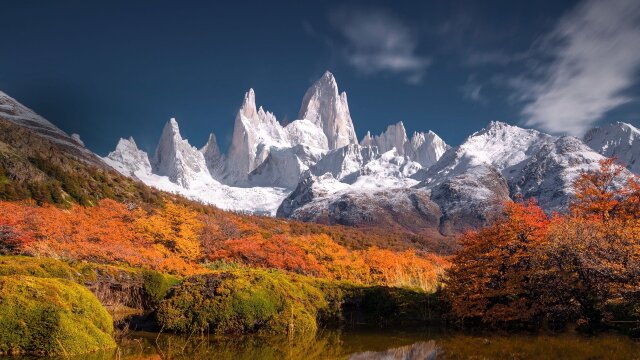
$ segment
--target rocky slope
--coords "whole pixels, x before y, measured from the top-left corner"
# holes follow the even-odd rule
[[[616,122],[600,127],[595,128],[586,133],[583,140],[586,144],[599,153],[607,157],[615,157],[633,173],[640,174],[640,130],[632,125],[621,122]]]
[[[69,135],[44,118],[1,91],[0,92],[0,119],[4,119],[29,129],[49,140],[75,157],[96,166],[104,167],[104,164],[99,157],[85,147],[77,134]]]

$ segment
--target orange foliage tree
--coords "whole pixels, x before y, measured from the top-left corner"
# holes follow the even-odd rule
[[[547,230],[548,218],[534,200],[525,202],[505,204],[504,215],[492,225],[477,231],[467,233],[462,240],[462,250],[457,254],[445,281],[445,292],[453,314],[460,319],[471,318],[487,323],[507,321],[523,321],[531,319],[537,311],[530,288],[531,274],[534,268],[534,250],[544,242]]]
[[[415,251],[396,252],[374,247],[363,250],[351,250],[338,244],[325,234],[295,236],[279,234],[265,238],[259,235],[216,242],[216,249],[210,249],[208,258],[212,261],[221,260],[235,262],[250,266],[281,269],[307,275],[337,280],[349,281],[357,283],[415,287],[431,291],[435,288],[438,277],[449,264],[446,260],[434,254],[419,254]]]
[[[550,219],[532,202],[506,204],[504,217],[485,228],[468,234],[463,238],[463,247],[456,256],[446,278],[445,296],[451,307],[452,315],[461,320],[468,319],[491,324],[546,324],[561,325],[570,322],[596,327],[622,316],[626,320],[639,315],[640,303],[640,189],[638,180],[610,159],[601,161],[599,170],[583,173],[575,182],[576,197],[565,215],[555,215]]]
[[[203,226],[199,220],[197,213],[185,206],[176,204],[172,202],[166,202],[162,207],[152,210],[150,214],[137,217],[136,224],[142,233],[150,237],[155,244],[165,248],[177,254],[186,260],[195,261],[199,259],[201,254],[200,238],[199,237]]]
[[[42,207],[8,202],[0,202],[0,224],[5,230],[5,234],[9,229],[18,243],[14,252],[37,256],[111,263],[123,263],[133,266],[140,266],[170,272],[187,274],[195,271],[199,267],[182,259],[173,248],[156,244],[155,239],[140,229],[140,221],[146,217],[145,212],[139,209],[130,209],[122,203],[106,199],[99,202],[98,206],[92,207],[74,206],[67,210],[48,205]]]

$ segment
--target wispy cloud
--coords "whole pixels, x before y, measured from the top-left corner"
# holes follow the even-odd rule
[[[467,81],[461,88],[462,93],[465,98],[479,103],[485,104],[486,100],[482,93],[483,88],[483,84],[478,82],[475,75],[470,75]]]
[[[496,65],[501,66],[505,66],[525,59],[530,56],[529,52],[510,53],[501,51],[486,51],[484,52],[472,51],[464,58],[464,64],[470,66]]]
[[[418,83],[422,80],[425,70],[431,63],[431,58],[420,55],[416,52],[418,41],[415,33],[397,17],[386,11],[380,10],[352,8],[341,8],[330,14],[331,23],[339,32],[345,40],[343,48],[344,55],[349,64],[365,74],[372,74],[384,72],[402,75],[409,83]]]
[[[636,81],[640,64],[640,2],[636,0],[587,0],[580,4],[558,22],[554,30],[541,41],[541,49],[550,56],[550,61],[540,63],[527,74],[512,81],[518,91],[519,99],[525,102],[522,113],[526,125],[535,126],[554,133],[565,133],[580,136],[610,110],[632,99],[622,93]]]

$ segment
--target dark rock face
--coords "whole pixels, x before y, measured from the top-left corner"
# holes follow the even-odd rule
[[[302,206],[311,202],[316,196],[313,191],[312,187],[314,180],[312,176],[307,171],[302,177],[296,188],[281,204],[277,210],[276,216],[279,217],[287,218],[291,217],[294,211]]]
[[[439,206],[443,214],[440,220],[439,229],[440,233],[447,235],[452,235],[468,229],[482,226],[495,217],[500,211],[504,202],[510,201],[509,188],[505,179],[494,167],[488,166],[477,170],[473,174],[467,173],[448,179],[431,188],[431,200]]]
[[[430,231],[445,236],[452,236],[468,229],[484,225],[498,214],[506,201],[510,201],[508,183],[499,171],[491,166],[480,166],[472,172],[464,173],[428,187],[423,183],[413,188],[405,188],[378,190],[347,191],[342,193],[326,194],[321,186],[313,186],[318,179],[308,175],[282,204],[278,211],[278,216],[329,224],[337,224],[349,226],[379,226],[393,228],[400,228],[414,232]]]
[[[329,224],[337,224],[349,226],[370,226],[395,227],[399,226],[405,229],[418,231],[438,227],[442,214],[438,205],[430,200],[430,194],[429,190],[406,188],[400,189],[373,191],[349,192],[339,195],[325,197],[325,194],[315,192],[312,186],[313,179],[309,176],[299,186],[283,203],[279,209],[277,216]]]

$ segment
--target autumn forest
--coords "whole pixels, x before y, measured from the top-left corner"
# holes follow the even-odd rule
[[[378,230],[314,224],[227,212],[168,195],[155,202],[129,202],[104,199],[92,205],[37,203],[32,200],[0,201],[0,275],[21,275],[23,281],[15,282],[15,277],[0,277],[3,311],[17,316],[0,320],[0,334],[9,340],[0,344],[0,353],[55,353],[77,347],[77,336],[58,343],[37,342],[39,331],[65,333],[64,320],[52,328],[26,326],[20,319],[46,310],[58,316],[79,316],[52,308],[24,307],[25,294],[42,291],[40,300],[74,304],[75,287],[90,289],[84,294],[107,320],[85,319],[90,333],[102,334],[91,339],[92,351],[113,345],[113,333],[142,319],[166,331],[180,333],[276,333],[297,336],[314,334],[320,326],[346,326],[354,320],[376,326],[392,323],[415,326],[438,323],[453,327],[483,327],[562,330],[568,327],[589,331],[615,328],[634,332],[625,325],[640,319],[640,182],[636,176],[623,176],[623,168],[610,158],[601,162],[599,171],[585,172],[574,182],[576,196],[566,212],[546,214],[531,198],[504,203],[502,213],[483,228],[467,231],[456,237],[450,251],[436,251],[427,240],[400,232],[386,233]],[[18,338],[4,333],[17,330]]]

